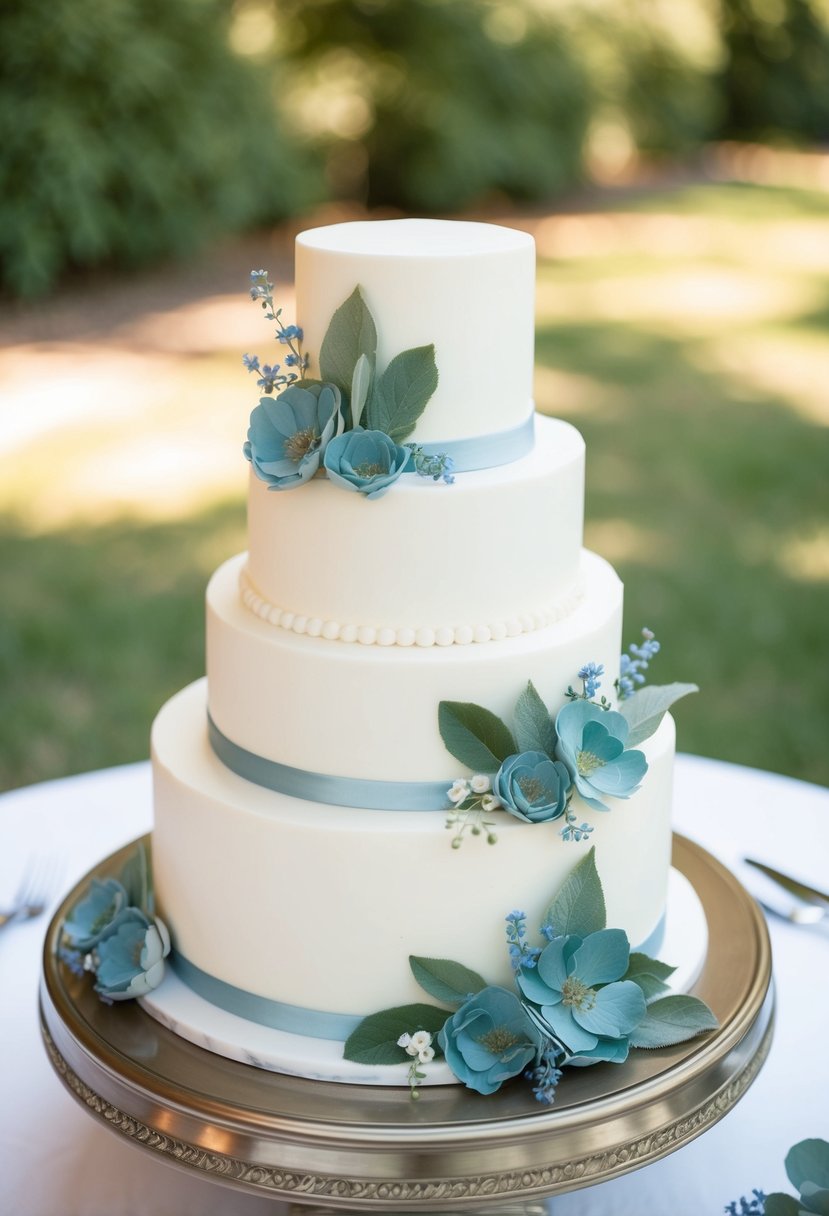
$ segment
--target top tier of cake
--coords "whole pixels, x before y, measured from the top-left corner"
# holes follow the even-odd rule
[[[318,375],[318,355],[332,315],[359,285],[378,325],[378,367],[384,367],[400,351],[433,343],[439,375],[438,387],[409,439],[433,445],[509,431],[526,423],[531,413],[534,329],[534,242],[528,234],[495,225],[418,219],[344,223],[305,231],[296,240],[296,316],[304,332],[304,348],[311,355],[310,376]]]

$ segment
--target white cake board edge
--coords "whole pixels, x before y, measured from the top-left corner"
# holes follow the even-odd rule
[[[370,1066],[343,1059],[343,1041],[308,1038],[260,1025],[218,1008],[192,991],[169,967],[161,985],[138,1002],[150,1016],[184,1039],[221,1056],[265,1070],[315,1080],[377,1086],[406,1086],[407,1065]],[[707,954],[708,928],[702,904],[689,880],[673,867],[669,875],[664,942],[658,953],[660,959],[677,967],[669,982],[674,992],[688,992],[699,976]],[[461,1084],[443,1061],[421,1067],[427,1074],[421,1085]]]

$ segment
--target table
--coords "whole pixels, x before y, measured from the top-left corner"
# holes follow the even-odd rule
[[[40,1040],[37,1011],[40,953],[48,916],[0,934],[2,1035],[0,1039],[0,1211],[29,1216],[282,1216],[284,1205],[230,1191],[148,1155],[107,1130],[74,1102],[51,1070]],[[771,924],[778,998],[777,1030],[769,1059],[749,1092],[729,1115],[695,1142],[646,1169],[554,1200],[555,1216],[647,1216],[658,1213],[687,1216],[721,1212],[724,1204],[755,1187],[789,1190],[782,1163],[789,1147],[801,1138],[829,1136],[829,1043],[824,1030],[829,999],[829,932],[795,927],[776,919]],[[749,851],[818,885],[827,886],[829,847],[829,791],[791,779],[688,755],[677,757],[674,822],[677,830],[698,841],[728,864]],[[96,861],[152,827],[150,766],[144,762],[34,786],[0,795],[0,905],[13,893],[27,857],[46,850],[63,858],[62,891],[80,879]]]

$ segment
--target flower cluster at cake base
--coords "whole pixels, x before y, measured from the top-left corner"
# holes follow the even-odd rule
[[[578,671],[582,693],[569,686],[564,696],[565,703],[553,714],[530,681],[516,704],[512,728],[485,707],[472,703],[444,701],[439,704],[438,724],[447,751],[474,771],[472,778],[458,778],[447,793],[453,808],[446,823],[453,830],[452,847],[459,848],[466,831],[496,843],[495,823],[483,817],[500,809],[528,825],[564,820],[559,834],[564,841],[581,842],[589,837],[594,827],[578,816],[573,804],[574,794],[591,810],[607,812],[607,797],[627,799],[638,790],[649,765],[637,745],[654,735],[668,709],[680,698],[697,690],[696,685],[677,683],[622,692],[617,679],[618,709],[603,695],[596,701],[604,670],[602,665],[589,661]],[[643,668],[660,647],[650,632],[643,629],[644,645],[630,648],[636,668],[628,666],[626,680],[644,684]]]
[[[530,944],[524,912],[512,911],[506,918],[507,947],[514,975],[515,989],[488,983],[480,974],[453,960],[409,956],[410,967],[417,982],[440,1006],[418,1004],[394,1008],[365,1018],[345,1043],[344,1057],[355,1062],[392,1065],[406,1063],[407,1056],[418,1056],[409,1066],[408,1079],[414,1093],[428,1074],[421,1070],[432,1058],[443,1059],[457,1080],[481,1094],[490,1095],[512,1078],[525,1077],[539,1102],[552,1103],[564,1068],[606,1062],[623,1065],[631,1049],[670,1046],[716,1028],[718,1022],[707,1004],[694,996],[671,992],[667,982],[674,969],[663,962],[632,950],[623,930],[607,928],[604,896],[591,847],[552,898],[539,929],[539,942]],[[421,1045],[427,1045],[430,1054],[421,1054]]]
[[[751,1200],[741,1196],[739,1201],[730,1203],[723,1209],[728,1216],[824,1216],[829,1210],[829,1141],[815,1138],[800,1141],[791,1148],[785,1159],[785,1167],[788,1178],[798,1193],[797,1197],[781,1192],[766,1194],[760,1189],[753,1189]]]
[[[143,996],[161,983],[165,969],[164,959],[170,954],[170,935],[163,921],[154,915],[151,873],[146,849],[143,843],[130,858],[118,878],[93,879],[86,893],[71,909],[63,924],[59,956],[76,974],[91,973],[95,978],[95,991],[107,1003]]]
[[[273,285],[264,269],[251,272],[251,297],[263,307],[267,319],[276,323],[275,340],[288,347],[284,372],[279,365],[261,365],[258,356],[245,354],[243,361],[249,372],[259,373],[258,385],[265,393],[251,415],[244,453],[257,477],[275,491],[294,489],[318,475],[326,475],[333,484],[371,500],[382,497],[405,471],[452,485],[453,459],[447,453],[426,451],[422,446],[405,443],[437,387],[438,375],[432,344],[403,351],[378,373],[376,324],[359,286],[334,313],[319,354],[319,379],[309,378],[310,356],[302,351],[303,331],[296,325],[285,326],[273,300]]]

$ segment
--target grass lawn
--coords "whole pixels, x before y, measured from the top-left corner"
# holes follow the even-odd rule
[[[539,251],[537,358],[539,408],[574,421],[588,443],[587,544],[613,561],[626,585],[626,640],[647,624],[664,645],[652,668],[653,681],[694,680],[703,690],[677,707],[681,749],[829,783],[827,474],[829,459],[829,194],[758,186],[710,185],[626,198],[583,213],[521,219],[535,230]],[[238,364],[244,345],[227,336],[205,351],[166,352],[164,378],[176,386],[176,400],[121,417],[119,435],[67,419],[10,447],[0,474],[0,568],[5,572],[0,607],[0,788],[146,757],[151,717],[168,695],[203,672],[203,590],[217,563],[244,546],[244,466],[188,498],[141,493],[141,465],[132,474],[139,491],[127,501],[113,494],[107,468],[128,469],[130,451],[149,452],[163,420],[173,453],[167,484],[176,484],[176,451],[187,468],[200,428],[211,428],[221,399],[234,402],[231,434],[241,434],[254,394]],[[259,352],[270,354],[263,330]]]

